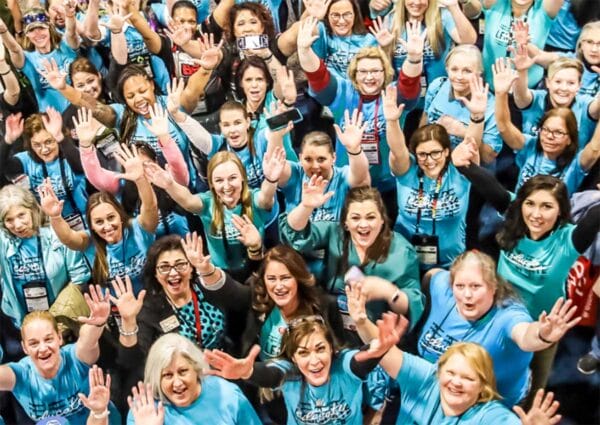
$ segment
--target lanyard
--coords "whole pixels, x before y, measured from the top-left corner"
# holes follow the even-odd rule
[[[201,316],[200,318],[199,302],[198,297],[193,287],[191,289],[194,308],[195,321],[196,335],[199,346],[202,347],[202,339],[201,337],[202,333]]]
[[[43,251],[41,241],[40,235],[38,234],[36,238],[37,240],[37,254],[39,258],[42,270],[44,275],[44,279],[47,283],[48,279],[48,275],[45,268]]]
[[[432,229],[432,234],[435,235],[436,218],[437,208],[437,204],[442,183],[442,177],[443,171],[438,176],[436,180],[436,185],[434,194],[431,205]],[[421,173],[419,180],[418,207],[415,228],[415,234],[419,233],[422,210],[424,207],[424,182],[423,174]]]
[[[63,159],[60,155],[58,159],[61,177],[61,181],[66,193],[67,198],[75,212],[83,218],[83,214],[80,211],[75,202],[72,192],[72,188],[70,188],[66,176],[65,168],[64,167]],[[41,162],[44,178],[48,178],[48,170],[45,162]],[[85,227],[85,221],[84,224]]]
[[[375,108],[373,121],[374,127],[374,138],[375,136],[377,143],[379,140],[378,117],[379,106],[379,104],[381,97],[382,96],[378,96],[375,100]],[[362,110],[363,104],[363,99],[361,96],[359,99],[358,108],[359,112],[363,112]],[[365,122],[369,121],[365,114],[363,113],[363,118]]]
[[[533,172],[536,173],[532,177],[539,174],[538,172],[539,152],[538,153],[536,149],[535,158],[534,156]],[[557,166],[556,165],[553,171],[555,171],[553,172],[560,171],[556,177],[562,180],[568,166],[567,164],[565,167],[560,170],[559,170]]]

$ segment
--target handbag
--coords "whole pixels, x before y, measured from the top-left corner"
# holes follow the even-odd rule
[[[81,325],[78,320],[79,316],[87,317],[91,313],[79,285],[68,283],[60,292],[49,310],[56,320],[58,324],[59,330],[65,342],[73,341],[77,339]]]

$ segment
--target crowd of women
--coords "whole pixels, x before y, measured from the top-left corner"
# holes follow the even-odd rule
[[[581,255],[600,266],[600,137],[600,9],[597,0],[219,0],[0,0],[0,356],[0,410],[6,423],[137,424],[377,424],[557,424],[559,403],[545,389],[560,339],[580,321],[580,310],[564,290],[570,268]],[[597,335],[578,368],[592,374],[600,364]],[[575,224],[571,218],[572,203],[582,213]]]

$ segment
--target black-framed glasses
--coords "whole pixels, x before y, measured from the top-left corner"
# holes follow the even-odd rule
[[[175,269],[176,272],[181,273],[187,271],[190,265],[188,261],[180,261],[182,262],[178,262],[173,265],[165,263],[161,264],[156,267],[156,269],[159,273],[163,275],[167,275],[170,274],[171,270]]]
[[[296,318],[292,320],[288,323],[288,330],[291,330],[305,323],[316,322],[320,323],[324,325],[326,323],[325,322],[324,318],[320,315],[309,315],[307,316],[301,316]]]
[[[569,134],[561,130],[553,130],[547,127],[543,126],[541,128],[541,132],[547,134],[545,135],[550,135],[554,138],[562,138],[568,135]]]
[[[35,22],[48,23],[49,21],[48,17],[45,13],[41,12],[37,12],[39,13],[34,13],[26,14],[22,19],[24,25],[28,25]]]
[[[443,151],[444,150],[433,150],[435,151],[427,152],[416,152],[416,155],[419,161],[426,161],[429,156],[433,160],[437,160],[441,158]]]

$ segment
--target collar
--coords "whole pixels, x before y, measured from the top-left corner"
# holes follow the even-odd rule
[[[380,95],[382,94],[372,95],[366,95],[360,94],[360,99],[363,103],[367,103],[375,101],[382,96]]]
[[[453,89],[450,82],[449,89],[448,100],[449,102],[454,101],[458,101],[456,97],[455,97],[453,93]],[[465,97],[470,100],[471,98],[471,93],[468,93],[470,94]]]

